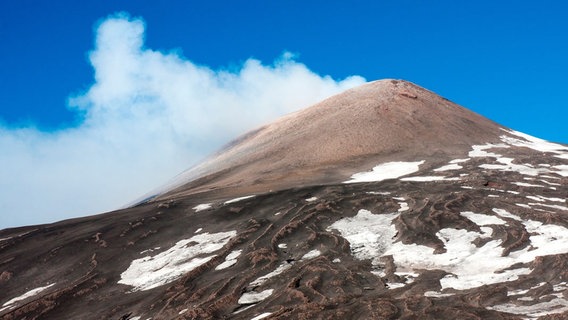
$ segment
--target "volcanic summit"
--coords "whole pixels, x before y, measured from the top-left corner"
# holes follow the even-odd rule
[[[169,197],[206,190],[244,188],[253,192],[262,192],[272,188],[280,189],[308,185],[334,183],[346,179],[354,172],[366,170],[377,163],[400,159],[411,159],[417,156],[438,158],[455,156],[470,149],[471,145],[499,141],[500,129],[499,125],[420,87],[408,82],[395,80],[382,80],[369,83],[332,97],[313,106],[287,116],[238,138],[204,163],[180,175],[176,184],[181,186],[167,193]]]
[[[131,208],[49,224],[0,230],[0,319],[9,319],[411,319],[568,319],[568,146],[548,142],[502,126],[411,83],[398,80],[380,80],[354,88],[243,135],[199,165],[188,170]]]

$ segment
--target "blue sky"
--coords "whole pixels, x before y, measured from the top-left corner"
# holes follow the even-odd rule
[[[109,210],[163,183],[239,133],[361,82],[385,78],[398,78],[411,81],[506,126],[551,141],[568,143],[566,88],[568,69],[568,21],[565,17],[568,7],[563,1],[315,1],[169,1],[165,4],[145,0],[93,1],[8,0],[0,2],[0,142],[4,155],[0,155],[0,190],[0,227],[39,223]],[[246,119],[235,125],[233,118],[245,115]]]

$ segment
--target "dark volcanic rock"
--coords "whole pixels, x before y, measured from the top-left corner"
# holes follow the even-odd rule
[[[562,319],[568,317],[568,186],[568,148],[508,130],[409,83],[391,80],[369,84],[329,99],[313,107],[287,117],[239,139],[203,165],[179,177],[173,189],[167,189],[149,201],[124,210],[46,225],[0,230],[0,319],[329,319]]]

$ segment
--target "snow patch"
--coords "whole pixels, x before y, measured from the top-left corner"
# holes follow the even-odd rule
[[[494,240],[488,242],[478,249],[472,242],[477,238],[490,236],[487,232],[489,228],[483,228],[481,233],[449,228],[439,230],[437,237],[443,242],[447,252],[440,254],[434,254],[434,249],[424,246],[414,244],[406,245],[399,242],[395,243],[385,254],[392,254],[397,268],[408,269],[442,269],[451,274],[439,280],[442,288],[451,288],[463,290],[472,288],[487,284],[502,282],[517,279],[517,273],[525,272],[525,270],[508,270],[501,273],[495,272],[515,264],[514,260],[501,257],[503,249],[500,245],[502,240]],[[476,268],[471,268],[470,265],[476,265]]]
[[[0,311],[7,310],[14,308],[16,303],[20,301],[22,301],[39,294],[40,293],[56,284],[54,283],[48,285],[43,287],[39,287],[28,291],[25,293],[6,302],[1,306],[4,307],[0,309]]]
[[[568,153],[568,147],[558,144],[549,142],[545,140],[520,132],[512,130],[503,130],[512,135],[522,138],[525,141],[515,138],[504,135],[500,138],[504,142],[514,146],[525,147],[530,148],[537,151],[544,152],[551,152],[556,153],[562,157]]]
[[[540,181],[545,183],[549,185],[556,186],[562,186],[562,185],[557,183],[553,183],[543,179],[540,180]]]
[[[255,195],[251,195],[247,196],[239,197],[229,200],[225,201],[224,204],[230,204],[234,203],[247,199],[255,197]]]
[[[315,197],[311,197],[304,200],[307,202],[313,202],[317,200],[319,198]]]
[[[513,303],[509,303],[492,306],[487,308],[487,309],[521,315],[527,316],[534,319],[543,316],[568,311],[568,301],[564,299],[557,296],[557,297],[549,301],[526,306],[522,305],[517,305]]]
[[[243,250],[235,250],[233,251],[227,255],[224,262],[215,267],[215,270],[220,270],[225,269],[237,263],[237,258],[241,255],[242,251]]]
[[[269,279],[273,277],[282,273],[288,269],[294,264],[292,263],[285,262],[280,265],[273,271],[265,275],[258,278],[250,283],[249,285],[253,287],[259,286],[266,282]]]
[[[564,177],[568,177],[568,165],[557,165],[552,167],[558,171],[554,171],[554,173],[558,174]]]
[[[510,268],[516,264],[533,261],[537,256],[568,253],[568,229],[558,225],[543,223],[531,220],[523,221],[520,217],[498,208],[492,210],[500,217],[463,211],[464,216],[481,226],[479,232],[448,228],[441,229],[436,235],[444,244],[446,252],[435,255],[433,248],[415,244],[407,244],[392,241],[397,231],[391,222],[399,213],[376,215],[362,208],[355,217],[341,219],[331,225],[327,230],[338,230],[345,239],[349,241],[352,253],[359,260],[371,260],[373,266],[379,266],[379,257],[391,254],[399,272],[411,272],[416,269],[443,270],[450,274],[440,280],[442,289],[449,288],[464,290],[486,285],[516,280],[521,275],[529,274],[531,270],[527,268]],[[503,256],[502,239],[491,240],[478,247],[474,244],[477,238],[487,238],[492,236],[493,228],[484,226],[498,224],[502,225],[508,222],[498,217],[520,221],[529,233],[531,246],[520,250],[510,252],[507,256]],[[473,264],[477,268],[470,268]]]
[[[156,250],[158,250],[162,247],[154,247],[156,248],[144,250],[141,252],[140,253],[141,255],[152,252]]]
[[[535,176],[545,173],[549,173],[552,172],[548,169],[540,168],[535,168],[529,165],[517,164],[513,163],[514,159],[505,157],[499,157],[496,161],[502,164],[483,164],[478,167],[493,170],[498,170],[507,172],[517,172],[524,175]]]
[[[416,177],[412,177],[402,178],[399,180],[404,181],[413,181],[418,182],[437,181],[454,181],[461,180],[458,178],[446,178],[442,176],[414,176]]]
[[[249,320],[260,320],[265,318],[271,315],[273,313],[268,312],[264,312],[266,313],[263,313]]]
[[[274,289],[268,289],[261,292],[249,292],[243,293],[243,294],[240,298],[239,297],[238,304],[252,304],[257,303],[264,300],[269,297],[273,293]]]
[[[422,160],[417,162],[392,162],[384,163],[374,167],[371,172],[364,172],[356,173],[351,176],[351,180],[345,181],[343,183],[350,183],[371,182],[382,181],[388,179],[393,179],[413,173],[419,171],[419,166],[423,164],[426,161]]]
[[[493,225],[503,225],[507,222],[495,216],[483,214],[480,214],[472,212],[466,211],[468,212],[461,212],[460,214],[480,226]]]
[[[505,144],[492,144],[488,143],[484,145],[476,145],[472,146],[473,150],[469,152],[468,156],[471,157],[493,157],[497,158],[501,157],[501,155],[485,151],[485,150],[495,148],[509,148],[509,146]]]
[[[366,194],[381,195],[388,195],[392,193],[388,192],[381,192],[373,191],[369,191],[365,193],[368,193]]]
[[[198,212],[210,209],[212,206],[212,204],[211,203],[207,203],[205,204],[200,204],[192,208],[193,210],[194,208],[195,212]]]
[[[447,297],[455,295],[452,293],[441,293],[433,291],[426,291],[424,294],[424,296],[429,297]]]
[[[550,208],[561,210],[568,211],[568,207],[564,206],[557,205],[553,205],[541,203],[529,203],[529,205],[537,206],[541,206],[545,207]]]
[[[538,187],[542,188],[545,186],[532,184],[521,182],[511,182],[514,184],[519,186],[528,187]]]
[[[321,255],[321,252],[319,250],[315,249],[310,251],[309,252],[302,256],[301,260],[306,260],[315,258]]]
[[[537,196],[527,196],[527,198],[542,202],[546,201],[555,202],[566,202],[566,199],[553,197],[546,197],[539,195]]]
[[[287,244],[285,243],[280,243],[279,245],[278,243],[278,248],[283,249],[287,248]]]
[[[237,231],[228,231],[214,234],[204,233],[196,235],[188,239],[180,240],[171,248],[154,256],[149,256],[132,261],[129,267],[121,275],[121,280],[117,283],[133,286],[132,291],[148,290],[171,282],[177,280],[186,273],[207,262],[216,256],[214,255],[203,257],[202,255],[210,253],[219,250],[228,243],[230,239],[236,235]]]
[[[510,213],[503,209],[495,208],[491,210],[496,213],[500,216],[504,218],[508,218],[519,221],[521,221],[523,220],[519,217]]]
[[[447,171],[452,170],[458,170],[463,168],[464,167],[460,165],[453,163],[455,164],[451,164],[443,166],[433,170],[435,172]]]
[[[564,281],[558,284],[553,285],[553,291],[557,292],[566,290],[567,288],[567,282]]]
[[[328,231],[333,230],[339,231],[343,238],[349,241],[351,250],[356,259],[363,260],[371,259],[374,266],[379,266],[379,259],[391,245],[396,233],[396,227],[390,222],[399,215],[398,213],[386,214],[372,214],[369,210],[361,209],[356,216],[341,219],[335,222],[327,228]]]
[[[467,158],[463,159],[455,159],[450,161],[449,163],[451,164],[455,164],[462,163],[466,162],[470,160],[470,158]]]
[[[526,198],[530,199],[535,201],[544,202],[545,200],[538,198],[540,197],[532,196],[526,196]]]
[[[388,289],[395,289],[400,288],[406,286],[406,284],[404,283],[395,283],[397,282],[393,283],[389,282],[387,284],[386,282],[386,287],[387,285]]]

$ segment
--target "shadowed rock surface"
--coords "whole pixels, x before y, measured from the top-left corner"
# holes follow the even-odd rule
[[[406,81],[383,80],[352,89],[241,137],[202,165],[188,171],[153,198],[132,208],[45,225],[0,230],[0,319],[530,319],[568,319],[568,146],[546,142],[502,127]]]

